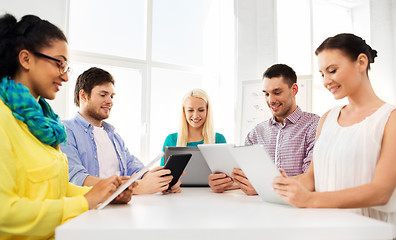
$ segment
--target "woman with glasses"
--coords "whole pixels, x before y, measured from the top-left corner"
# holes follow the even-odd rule
[[[392,223],[396,235],[396,174],[396,106],[386,103],[376,95],[371,85],[368,73],[370,66],[377,54],[363,39],[352,34],[339,34],[325,40],[317,49],[315,53],[318,58],[319,71],[322,76],[323,86],[337,99],[348,98],[348,105],[335,107],[322,116],[318,126],[313,158],[309,170],[297,179],[290,177],[276,178],[273,185],[274,189],[286,201],[297,207],[334,208],[349,208],[356,213],[387,222]]]
[[[61,86],[68,81],[70,72],[68,64],[68,51],[66,38],[60,29],[50,23],[35,16],[30,15],[24,16],[19,22],[11,15],[7,14],[0,17],[0,168],[0,239],[50,239],[54,237],[55,227],[89,209],[94,208],[116,190],[121,183],[119,177],[115,176],[101,181],[92,188],[78,187],[68,182],[68,169],[66,156],[60,151],[59,147],[66,139],[65,129],[45,99],[54,99]],[[130,202],[132,191],[132,186],[117,198],[117,202]]]

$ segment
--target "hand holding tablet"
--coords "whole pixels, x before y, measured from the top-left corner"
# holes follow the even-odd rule
[[[171,170],[171,174],[173,177],[172,181],[169,184],[169,189],[174,185],[176,184],[188,163],[192,155],[193,154],[177,154],[173,155],[170,155],[163,169],[167,169]]]
[[[97,206],[98,211],[99,210],[104,208],[105,207],[114,199],[127,188],[134,182],[142,177],[144,173],[145,173],[157,162],[163,157],[164,153],[163,152],[160,154],[152,161],[137,173],[133,175],[130,179],[123,184],[109,197],[102,203]]]
[[[257,193],[264,201],[273,203],[284,204],[288,205],[274,190],[273,192],[272,184],[275,177],[280,177],[282,176],[279,170],[275,165],[273,161],[265,149],[263,145],[251,145],[249,146],[234,147],[231,151],[233,156],[240,166],[241,169],[254,188]]]
[[[212,172],[213,173],[224,173],[228,176],[231,176],[232,172],[234,168],[239,168],[239,166],[234,159],[234,157],[231,152],[231,150],[234,146],[234,144],[200,144],[198,146],[208,165]]]

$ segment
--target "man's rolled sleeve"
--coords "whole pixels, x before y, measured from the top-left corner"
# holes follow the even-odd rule
[[[318,125],[318,121],[316,120],[314,120],[310,125],[309,131],[306,138],[307,139],[306,156],[303,160],[302,171],[305,173],[309,168],[310,164],[312,160],[314,148],[315,143],[316,131]]]

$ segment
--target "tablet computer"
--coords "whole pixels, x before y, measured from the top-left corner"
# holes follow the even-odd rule
[[[167,169],[171,170],[171,174],[173,177],[170,183],[169,184],[169,189],[174,185],[176,184],[188,163],[192,155],[191,153],[186,153],[188,154],[180,154],[170,155],[165,164],[164,169]]]
[[[180,177],[181,187],[209,187],[208,182],[208,177],[211,173],[211,171],[207,164],[198,147],[165,147],[164,151],[165,155],[164,159],[166,165],[166,161],[170,155],[179,154],[192,154],[191,158],[184,171],[186,173]]]
[[[231,148],[233,148],[235,144],[200,144],[198,146],[208,165],[212,173],[224,173],[228,176],[230,176],[234,168],[239,168],[239,166],[236,162],[231,152]]]
[[[155,159],[148,164],[142,169],[131,177],[128,181],[123,184],[110,196],[102,203],[97,206],[96,209],[100,210],[107,206],[110,202],[114,199],[127,188],[135,181],[141,178],[143,175],[145,173],[157,162],[164,156],[164,153],[162,151]]]
[[[272,189],[273,178],[282,176],[279,170],[273,161],[268,154],[263,145],[251,145],[249,146],[232,147],[231,151],[234,158],[239,165],[241,169],[249,180],[258,194],[264,201],[273,203],[284,204],[289,205]]]

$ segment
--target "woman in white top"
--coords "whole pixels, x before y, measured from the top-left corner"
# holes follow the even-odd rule
[[[369,80],[368,71],[378,53],[367,45],[363,39],[352,34],[339,34],[324,41],[315,52],[318,57],[319,70],[322,75],[323,84],[333,95],[335,99],[348,98],[348,104],[328,111],[321,119],[318,126],[312,164],[306,174],[288,178],[283,172],[284,177],[274,179],[273,187],[284,200],[297,207],[327,208],[350,208],[357,213],[384,221],[392,223],[396,231],[396,197],[394,191],[396,184],[396,116],[395,106],[386,103],[375,94]]]

